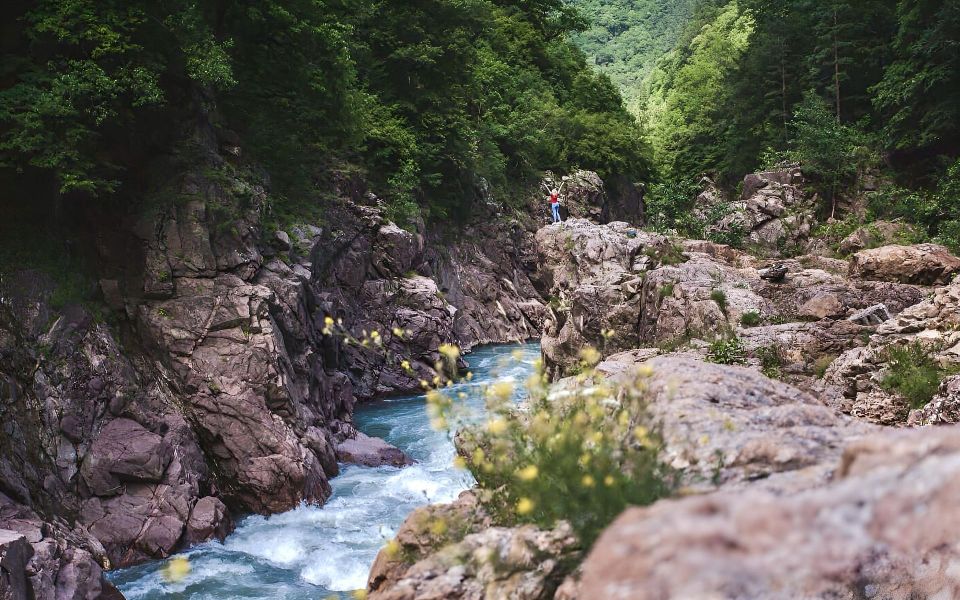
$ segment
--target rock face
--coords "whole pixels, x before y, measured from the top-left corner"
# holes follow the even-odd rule
[[[641,363],[652,369],[653,375],[647,380],[649,421],[662,437],[661,461],[682,473],[682,484],[689,489],[705,490],[765,479],[782,482],[786,473],[791,473],[791,487],[813,486],[826,475],[821,466],[837,459],[844,441],[871,432],[874,428],[838,414],[823,402],[789,385],[769,379],[751,369],[705,363],[688,357],[663,356]],[[615,356],[598,366],[598,372],[608,373],[614,382],[628,382],[644,357],[627,353]]]
[[[909,419],[910,407],[905,399],[884,390],[881,384],[887,374],[888,348],[897,345],[921,344],[928,350],[935,361],[945,366],[960,364],[960,333],[957,329],[960,324],[960,279],[949,286],[936,289],[931,298],[904,310],[898,316],[879,325],[867,345],[847,350],[832,364],[826,373],[826,381],[841,390],[845,399],[841,407],[845,412],[879,423],[888,425],[903,424]],[[930,406],[930,411],[926,416],[916,415],[920,423],[930,418],[937,422],[939,418],[933,415],[945,408],[945,415],[951,413],[942,397],[936,404]]]
[[[928,285],[944,285],[960,272],[960,259],[952,254],[947,248],[934,244],[920,244],[912,246],[888,246],[857,252],[850,260],[850,272],[852,276],[873,280]]]
[[[369,440],[342,445],[357,436],[351,417],[355,403],[378,395],[418,390],[420,377],[432,378],[440,343],[455,343],[468,350],[474,344],[523,340],[537,335],[546,311],[530,279],[534,253],[526,222],[504,216],[503,207],[486,197],[476,220],[451,241],[446,232],[401,229],[384,217],[378,199],[353,180],[337,181],[323,229],[306,223],[271,233],[262,227],[269,192],[213,150],[191,171],[161,180],[159,196],[177,201],[98,224],[95,246],[98,286],[109,314],[106,320],[79,306],[51,307],[53,281],[34,272],[4,273],[0,279],[0,414],[4,414],[5,432],[0,438],[0,492],[37,527],[26,537],[34,550],[29,580],[38,597],[94,598],[112,588],[101,577],[101,566],[119,567],[169,555],[186,545],[224,536],[232,526],[231,513],[273,513],[307,502],[323,502],[331,492],[326,479],[338,472],[337,455],[406,465],[406,458]],[[345,342],[346,336],[360,336],[376,330],[381,348]],[[0,514],[0,529],[13,529],[14,512]],[[55,596],[48,591],[62,585],[76,589]],[[326,332],[329,317],[336,331]]]
[[[675,242],[663,236],[635,230],[622,222],[600,225],[575,218],[564,224],[544,227],[537,234],[537,249],[542,268],[538,284],[550,301],[551,315],[546,324],[542,341],[546,364],[554,376],[577,365],[580,349],[589,344],[607,355],[634,348],[676,345],[699,339],[707,341],[734,330],[751,350],[774,349],[797,375],[811,376],[817,359],[863,345],[862,338],[877,325],[878,305],[883,304],[886,312],[896,314],[922,300],[927,291],[915,285],[845,278],[845,262],[810,256],[778,262],[786,276],[774,282],[763,279],[763,262],[724,245],[693,241]],[[817,326],[803,321],[818,320]],[[753,315],[753,324],[744,315]]]
[[[626,221],[636,226],[643,225],[645,221],[644,191],[642,186],[633,183],[621,177],[613,179],[606,183],[594,172],[578,170],[566,176],[560,177],[548,171],[541,183],[540,190],[545,197],[551,190],[563,188],[561,200],[561,209],[566,218],[587,219],[602,223],[617,221]],[[548,213],[549,209],[544,206],[544,199],[539,195],[531,201],[530,212],[535,215]]]
[[[375,591],[368,596],[372,600],[411,600],[433,598],[480,600],[488,598],[511,598],[519,600],[545,600],[553,598],[570,567],[580,556],[579,543],[567,525],[563,524],[550,531],[543,531],[531,526],[515,528],[492,527],[467,536],[460,542],[449,546],[410,567],[396,584],[382,591]]]
[[[709,178],[702,182],[705,188],[698,198],[695,215],[709,224],[708,232],[742,236],[745,240],[774,254],[785,248],[799,248],[805,245],[815,221],[816,198],[810,198],[801,188],[805,180],[799,167],[748,175],[744,180],[742,196],[735,201],[726,202],[722,193]]]
[[[662,502],[648,508],[628,510],[601,536],[584,565],[581,598],[631,599],[678,598],[763,599],[949,598],[960,596],[960,580],[950,566],[957,560],[951,525],[957,517],[957,477],[960,466],[960,429],[950,428],[934,432],[890,433],[856,442],[847,447],[833,480],[828,486],[784,496],[755,488]]]

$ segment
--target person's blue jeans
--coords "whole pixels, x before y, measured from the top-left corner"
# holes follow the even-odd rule
[[[552,209],[553,222],[556,223],[561,221],[560,214],[560,207],[559,203],[554,203],[551,205]]]

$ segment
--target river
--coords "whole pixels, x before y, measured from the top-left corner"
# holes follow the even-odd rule
[[[188,599],[193,600],[317,600],[335,596],[349,597],[348,592],[365,587],[369,569],[379,549],[391,538],[408,513],[421,505],[451,501],[474,483],[470,473],[453,468],[454,447],[449,436],[430,427],[423,395],[388,399],[357,408],[354,421],[362,432],[384,439],[407,452],[418,463],[408,468],[343,466],[340,475],[332,480],[333,495],[324,506],[302,506],[289,512],[268,517],[250,515],[239,522],[237,528],[223,543],[208,542],[184,552],[191,566],[189,573],[177,583],[167,582],[162,573],[167,561],[155,561],[109,574],[128,600]],[[464,391],[505,378],[515,380],[520,390],[540,355],[539,344],[489,346],[477,349],[466,357],[474,374],[472,382],[459,385],[452,391]],[[472,393],[467,401],[477,410],[483,409],[479,394]]]

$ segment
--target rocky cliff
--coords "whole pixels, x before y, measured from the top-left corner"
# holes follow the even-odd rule
[[[0,529],[6,589],[31,590],[36,598],[90,599],[119,596],[102,577],[102,570],[166,556],[187,545],[227,534],[233,514],[282,512],[302,502],[324,502],[339,460],[394,460],[369,438],[359,437],[351,422],[354,404],[374,396],[418,390],[420,377],[431,378],[442,342],[469,348],[476,344],[522,340],[537,336],[546,310],[530,279],[534,266],[533,241],[523,217],[515,218],[488,196],[473,221],[455,234],[417,226],[405,231],[385,218],[380,200],[354,178],[335,181],[322,220],[271,228],[271,193],[241,160],[232,135],[224,142],[211,130],[202,130],[194,141],[203,153],[193,166],[156,181],[148,203],[136,206],[118,219],[100,223],[93,236],[100,301],[54,308],[50,300],[57,283],[35,270],[6,273],[0,279],[0,402],[6,428],[0,441]],[[379,339],[370,347],[346,341],[376,331]]]

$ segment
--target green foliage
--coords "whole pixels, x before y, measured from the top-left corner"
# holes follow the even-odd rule
[[[656,231],[663,232],[686,233],[702,226],[693,216],[692,211],[696,198],[700,191],[697,182],[688,178],[681,178],[672,180],[654,183],[645,197],[648,222],[648,226]]]
[[[904,397],[915,410],[926,405],[937,392],[942,380],[947,374],[932,357],[932,348],[918,341],[904,346],[892,346],[886,350],[884,357],[887,362],[887,372],[880,385],[887,391],[896,393]]]
[[[35,4],[17,0],[7,8],[1,73],[7,84],[0,93],[0,167],[48,172],[58,180],[61,193],[112,194],[142,166],[143,157],[168,151],[183,124],[207,114],[218,128],[238,132],[245,155],[267,168],[279,211],[315,213],[325,199],[316,190],[338,171],[362,175],[387,202],[390,216],[408,224],[422,214],[435,218],[465,218],[483,178],[498,192],[517,189],[544,169],[568,170],[576,166],[637,180],[649,172],[641,132],[609,79],[588,69],[584,55],[569,41],[568,34],[586,26],[576,11],[562,0],[422,0],[401,3],[378,0],[270,0],[252,5],[199,1],[44,0]]]
[[[880,161],[873,151],[874,142],[859,126],[849,125],[837,120],[824,101],[815,94],[808,93],[797,107],[795,117],[791,124],[794,134],[789,150],[784,154],[788,161],[796,161],[803,165],[805,173],[817,179],[820,189],[829,200],[835,201],[842,190],[851,187],[857,180],[857,176]]]
[[[720,289],[714,289],[711,293],[710,298],[718,305],[722,312],[726,313],[727,309],[727,299],[726,295],[724,291]]]
[[[950,248],[955,252],[960,253],[960,159],[948,167],[933,190],[909,190],[897,187],[892,187],[873,195],[870,200],[870,213],[873,218],[898,219],[918,224],[933,240]]]
[[[495,385],[487,392],[489,419],[484,426],[466,431],[460,448],[477,480],[482,498],[498,523],[532,523],[548,528],[563,520],[569,522],[585,546],[589,547],[603,528],[628,506],[650,504],[668,492],[666,472],[657,460],[660,444],[658,437],[644,426],[647,373],[616,390],[593,382],[589,367],[563,400],[547,397],[547,390],[538,383],[530,391],[529,409],[519,413],[509,401],[513,389],[502,384]]]
[[[644,93],[645,82],[660,56],[672,49],[686,24],[693,14],[696,0],[575,0],[571,3],[578,8],[588,20],[590,24],[586,30],[574,36],[573,40],[585,53],[597,70],[609,76],[620,89],[629,108],[635,112],[639,111]]]
[[[830,365],[836,360],[837,356],[835,355],[823,355],[816,359],[813,364],[813,373],[817,379],[823,379]]]
[[[778,348],[774,346],[757,348],[756,355],[760,362],[761,372],[767,377],[771,379],[779,379],[782,375],[783,360],[781,356]]]
[[[718,336],[710,345],[708,350],[707,359],[709,362],[727,365],[741,365],[746,363],[746,351],[739,337],[734,334],[730,334],[725,336]]]
[[[744,312],[741,316],[740,322],[743,327],[756,327],[761,323],[762,319],[760,312],[751,310],[751,311]]]

